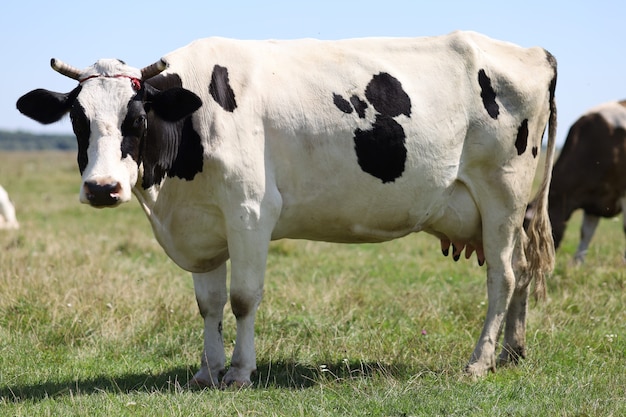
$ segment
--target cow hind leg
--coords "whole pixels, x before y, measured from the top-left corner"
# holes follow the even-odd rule
[[[528,263],[525,254],[525,249],[528,239],[522,229],[519,235],[514,252],[514,257],[513,268],[515,273],[516,281],[515,289],[507,310],[504,329],[504,340],[502,350],[497,361],[497,365],[503,365],[508,363],[517,364],[520,359],[526,358],[526,325],[527,309],[531,276],[528,269]]]
[[[489,266],[489,258],[487,254],[488,274],[488,308],[487,313],[481,334],[475,348],[465,369],[466,373],[473,376],[482,376],[486,374],[490,371],[494,372],[496,367],[495,356],[495,351],[500,335],[511,294],[514,284],[514,277],[511,269],[502,269]]]
[[[506,314],[515,289],[515,276],[512,265],[512,257],[514,246],[514,232],[511,228],[506,226],[506,222],[496,222],[497,216],[486,213],[486,217],[492,221],[483,223],[485,256],[487,264],[487,283],[488,305],[487,313],[481,334],[465,370],[469,374],[473,376],[481,376],[491,371],[495,371],[496,364],[495,351],[501,332]]]
[[[583,219],[580,234],[580,242],[575,254],[575,258],[574,259],[576,263],[583,263],[589,246],[593,236],[599,223],[600,217],[584,212]]]
[[[190,386],[209,387],[219,387],[221,378],[225,369],[225,357],[222,333],[222,324],[224,307],[227,301],[226,280],[227,271],[225,262],[215,270],[208,273],[192,273],[197,303],[201,314],[204,320],[204,349],[201,361],[201,367],[189,383]]]
[[[526,325],[527,305],[529,293],[528,285],[521,288],[516,288],[514,292],[507,312],[504,333],[504,342],[502,350],[498,358],[497,365],[503,365],[508,363],[517,364],[521,359],[525,359],[526,355]]]

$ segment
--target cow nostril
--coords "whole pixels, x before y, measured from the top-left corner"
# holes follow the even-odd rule
[[[120,199],[119,194],[121,190],[121,185],[117,182],[102,184],[92,181],[88,181],[84,183],[84,191],[87,199],[91,205],[97,207],[114,206],[118,204]]]

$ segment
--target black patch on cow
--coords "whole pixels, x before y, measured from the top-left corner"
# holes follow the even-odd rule
[[[141,146],[141,156],[144,168],[142,187],[146,189],[160,182],[166,176],[190,180],[194,178],[197,173],[202,172],[204,152],[200,137],[193,127],[191,116],[179,121],[174,122],[163,120],[151,112],[147,114],[149,127]],[[167,76],[159,75],[150,79],[149,84],[154,88],[165,90],[182,87],[181,78],[176,74],[167,74]]]
[[[357,114],[361,119],[365,118],[365,112],[368,107],[368,103],[361,99],[356,95],[352,95],[348,101],[339,94],[333,93],[333,102],[338,109],[347,114],[351,114],[352,112],[356,110]]]
[[[373,77],[367,86],[365,91],[365,95],[367,99],[377,111],[384,115],[391,117],[395,117],[403,114],[410,117],[411,109],[411,102],[409,97],[403,89],[401,83],[394,77],[387,73],[381,72]]]
[[[166,90],[153,92],[147,100],[145,104],[147,110],[152,110],[163,120],[171,122],[175,122],[191,114],[202,106],[202,100],[194,93],[181,87],[174,87]]]
[[[231,87],[229,82],[228,69],[219,65],[215,65],[213,70],[209,87],[209,92],[216,102],[225,110],[229,112],[233,112],[237,106],[234,92]]]
[[[353,94],[350,98],[350,102],[356,111],[358,115],[361,119],[365,118],[365,112],[368,107],[368,104],[357,96]]]
[[[340,95],[334,93],[333,96],[333,102],[338,109],[347,114],[353,113],[353,109],[350,103]]]
[[[89,145],[90,129],[90,125],[85,113],[84,109],[77,100],[70,111],[70,117],[74,133],[77,139],[78,150],[77,155],[77,161],[80,173],[83,173],[88,163],[88,159],[87,150]]]
[[[515,145],[517,150],[518,155],[522,155],[525,151],[527,147],[528,133],[529,135],[528,126],[528,119],[524,119],[518,129]]]
[[[142,187],[146,189],[153,185],[160,183],[165,176],[176,177],[187,180],[192,180],[198,172],[202,172],[203,166],[204,151],[199,134],[194,130],[192,118],[188,117],[182,121],[173,123],[151,118],[145,144],[142,151],[144,168]]]
[[[357,128],[354,132],[354,147],[359,165],[363,171],[379,179],[384,183],[393,182],[403,174],[405,167],[407,152],[405,145],[406,136],[403,127],[393,118],[402,115],[410,117],[411,111],[411,101],[399,80],[387,73],[383,72],[371,76],[372,78],[365,88],[365,101],[354,93],[348,101],[338,94],[333,93],[333,102],[338,109],[345,113],[350,114],[355,110],[359,118],[365,119],[367,110],[370,104],[375,108],[375,119],[370,129],[363,129]]]
[[[550,122],[551,130],[553,126],[556,130],[556,124],[557,112],[555,100],[555,93],[557,78],[557,63],[556,59],[552,54],[545,50],[547,60],[552,69],[554,74],[549,86],[549,94],[550,118]]]
[[[555,57],[551,53],[546,50],[546,58],[551,68],[553,69],[554,75],[550,82],[549,91],[550,96],[549,99],[551,104],[555,103],[554,102],[555,93],[557,78],[557,61]]]
[[[364,171],[382,180],[383,183],[393,182],[397,178],[401,176],[404,170],[407,153],[405,145],[405,135],[404,130],[401,125],[392,118],[386,115],[377,115],[375,121],[371,130],[366,130],[356,129],[354,138],[355,144],[355,149],[360,167]]]
[[[483,101],[483,104],[488,113],[493,119],[497,119],[499,112],[499,106],[496,101],[496,94],[491,84],[491,80],[487,75],[484,69],[480,69],[478,73],[478,81],[481,88],[481,97]]]
[[[175,73],[169,73],[165,75],[161,73],[149,79],[144,83],[144,87],[150,86],[162,91],[177,87],[182,89],[182,81],[179,75]]]
[[[535,158],[536,158],[538,154],[538,148],[537,146],[533,146],[531,151],[534,159]]]
[[[177,155],[168,174],[169,177],[176,177],[187,180],[192,180],[198,172],[202,172],[203,168],[204,152],[200,137],[194,128],[191,117],[188,117],[183,123],[181,140]]]

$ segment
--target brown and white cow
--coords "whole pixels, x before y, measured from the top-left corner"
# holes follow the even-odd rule
[[[582,209],[584,213],[580,234],[580,241],[574,257],[577,262],[583,262],[593,235],[601,218],[611,218],[622,212],[626,214],[626,101],[613,101],[591,108],[571,126],[559,156],[554,165],[552,181],[549,194],[549,215],[552,223],[555,246],[557,249],[564,235],[568,219],[576,209]],[[623,219],[623,227],[626,233],[626,215]]]
[[[456,32],[440,37],[406,39],[376,38],[340,40],[248,41],[213,38],[199,40],[169,54],[155,65],[139,71],[118,60],[100,60],[82,71],[53,59],[52,67],[80,83],[69,94],[37,89],[21,97],[16,105],[22,113],[44,123],[54,122],[69,112],[78,142],[78,162],[82,178],[80,201],[96,207],[114,207],[136,196],[150,221],[157,240],[176,264],[192,273],[198,305],[204,321],[204,349],[201,366],[192,382],[210,386],[222,384],[248,385],[256,364],[254,341],[255,314],[262,297],[267,250],[270,240],[290,238],[343,242],[381,242],[424,230],[440,239],[445,254],[453,244],[453,258],[476,251],[479,263],[487,262],[488,306],[485,324],[465,371],[478,376],[496,368],[495,349],[506,322],[501,361],[516,361],[525,355],[525,320],[530,281],[542,292],[544,276],[553,266],[554,249],[546,208],[555,136],[556,60],[542,48],[527,49],[470,32]],[[527,235],[521,226],[539,158],[543,132],[550,123],[546,175],[541,186],[538,210]],[[223,309],[227,299],[227,259],[231,260],[230,303],[237,322],[236,342],[230,367],[226,375],[222,328]]]

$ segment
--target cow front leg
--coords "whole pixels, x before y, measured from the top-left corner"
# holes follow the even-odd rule
[[[223,311],[227,300],[226,280],[227,270],[225,262],[215,270],[207,273],[192,273],[196,298],[200,313],[204,320],[204,348],[201,360],[201,368],[194,376],[190,382],[190,386],[211,387],[220,387],[220,377],[224,374],[225,366],[225,357],[222,330]]]
[[[494,242],[489,242],[485,246],[487,261],[487,276],[488,310],[480,337],[465,369],[467,373],[473,376],[482,376],[491,371],[495,371],[495,352],[508,306],[512,297],[515,285],[515,278],[511,262],[512,243],[499,245]]]
[[[256,356],[254,336],[255,316],[263,294],[264,277],[269,239],[261,241],[257,235],[241,240],[241,244],[229,241],[229,250],[231,254],[231,270],[230,299],[232,311],[236,319],[237,328],[236,339],[230,367],[223,379],[222,384],[226,386],[234,385],[238,387],[244,387],[252,385],[251,380],[252,373],[256,372]]]
[[[238,387],[246,387],[252,385],[251,376],[256,370],[256,354],[254,336],[255,318],[257,309],[261,301],[263,289],[262,284],[258,287],[238,288],[234,290],[231,285],[231,304],[233,313],[236,319],[237,327],[236,341],[231,362],[231,365],[222,382],[223,386],[229,386],[234,385]]]

